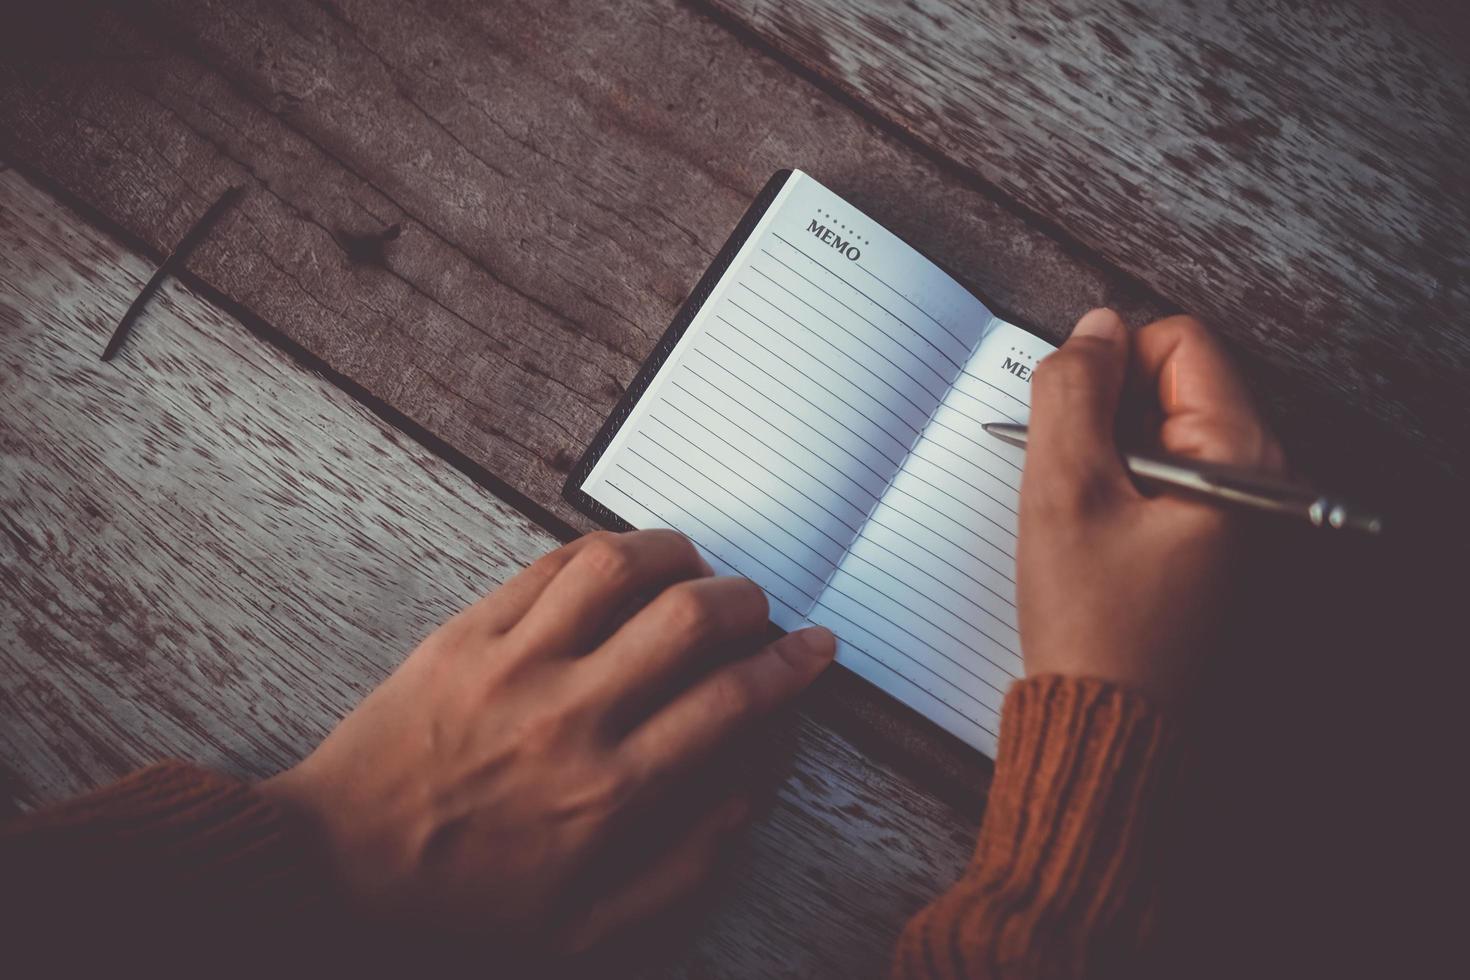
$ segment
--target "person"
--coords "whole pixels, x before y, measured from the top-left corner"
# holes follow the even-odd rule
[[[53,956],[99,950],[157,961],[171,951],[326,950],[333,961],[379,936],[406,931],[462,937],[523,970],[592,947],[682,902],[705,878],[752,803],[732,788],[724,799],[687,791],[691,777],[733,738],[796,697],[834,660],[833,635],[815,626],[767,642],[767,599],[749,580],[715,576],[690,541],[669,530],[590,534],[549,554],[438,628],[300,764],[255,786],[178,761],[151,767],[85,797],[25,816],[0,833],[0,883],[11,947]],[[1213,649],[1235,552],[1231,514],[1214,505],[1139,491],[1123,470],[1117,447],[1122,424],[1169,453],[1274,470],[1282,457],[1215,339],[1195,320],[1172,316],[1130,332],[1112,310],[1084,315],[1065,344],[1037,367],[1021,494],[1017,598],[1026,675],[1006,693],[992,787],[973,859],[962,878],[907,924],[890,968],[900,978],[1137,975],[1153,946],[1161,834],[1193,677]],[[1119,411],[1127,388],[1150,394],[1141,413]]]

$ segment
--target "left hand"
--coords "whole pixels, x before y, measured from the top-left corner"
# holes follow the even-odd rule
[[[490,936],[538,951],[574,952],[669,906],[701,882],[730,831],[743,822],[749,805],[737,794],[705,809],[680,830],[657,831],[682,804],[683,777],[713,750],[805,688],[832,660],[835,643],[820,627],[789,634],[757,652],[730,660],[729,650],[758,640],[767,628],[768,608],[763,591],[746,579],[714,577],[691,543],[671,530],[589,535],[550,554],[437,630],[301,764],[264,784],[262,792],[308,818],[321,831],[342,889],[357,907],[378,920]],[[630,827],[652,852],[644,865],[612,881],[599,872],[610,856],[624,858]]]

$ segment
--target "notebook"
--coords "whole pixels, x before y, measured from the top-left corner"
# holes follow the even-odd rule
[[[607,527],[676,528],[694,541],[718,573],[747,576],[765,589],[774,623],[787,630],[820,623],[838,636],[837,661],[988,755],[994,755],[1003,693],[1022,672],[1015,602],[1015,560],[1022,453],[982,433],[985,421],[1026,422],[1031,371],[1053,346],[1000,318],[938,267],[811,177],[797,170],[776,173],[740,222],[567,482],[566,498]]]

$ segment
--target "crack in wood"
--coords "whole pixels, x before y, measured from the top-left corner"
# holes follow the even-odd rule
[[[375,180],[364,174],[333,150],[291,120],[288,115],[268,106],[255,95],[248,83],[224,71],[203,53],[192,46],[192,39],[172,28],[171,23],[157,10],[149,11],[151,16],[130,7],[129,11],[147,29],[169,38],[180,53],[188,57],[202,70],[221,78],[236,95],[295,134],[348,174],[376,193],[445,246],[461,256],[495,283],[543,310],[575,337],[594,343],[623,358],[634,359],[634,355],[614,346],[581,323],[543,300],[499,276],[484,262],[471,254],[410,208]],[[175,109],[169,108],[170,112],[182,119]]]

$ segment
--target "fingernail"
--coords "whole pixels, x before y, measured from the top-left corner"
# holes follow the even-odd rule
[[[1125,330],[1123,322],[1117,313],[1109,308],[1104,307],[1091,310],[1079,319],[1072,333],[1073,337],[1095,337],[1110,339],[1120,336]]]
[[[829,629],[819,626],[813,626],[797,631],[791,635],[800,654],[814,661],[828,662],[835,656],[835,637]]]

